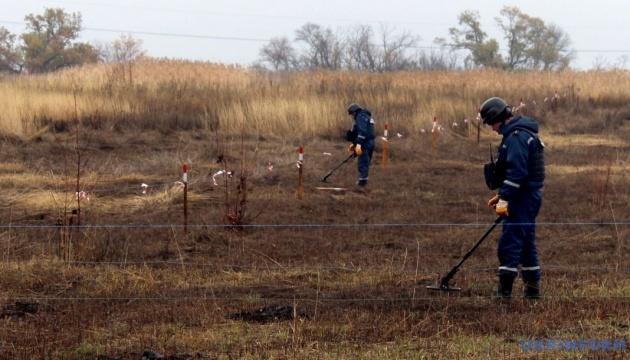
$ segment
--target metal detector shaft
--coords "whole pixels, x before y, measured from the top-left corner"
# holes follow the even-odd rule
[[[328,177],[332,175],[333,173],[347,162],[354,158],[356,155],[353,153],[348,156],[348,157],[335,167],[331,170],[323,177],[321,181],[324,182],[326,182]]]
[[[439,287],[440,289],[447,290],[450,288],[449,283],[450,281],[455,275],[464,262],[469,258],[485,239],[503,219],[503,217],[499,216],[474,245],[463,257],[459,262],[459,263],[452,268],[449,273],[440,280]]]

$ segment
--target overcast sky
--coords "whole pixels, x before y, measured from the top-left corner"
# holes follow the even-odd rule
[[[483,28],[490,35],[502,41],[495,19],[504,5],[517,6],[524,12],[560,26],[570,35],[573,47],[577,52],[573,66],[582,69],[591,68],[598,58],[612,64],[619,63],[622,56],[630,57],[630,1],[616,0],[583,1],[553,0],[504,1],[488,0],[463,1],[375,0],[352,1],[348,0],[262,0],[258,1],[232,0],[88,0],[46,1],[24,0],[0,0],[0,25],[15,33],[23,32],[24,26],[12,22],[21,22],[27,13],[40,13],[47,7],[61,7],[70,12],[81,12],[83,19],[82,41],[108,42],[120,36],[120,31],[129,32],[143,41],[143,46],[151,56],[194,59],[248,65],[254,62],[265,39],[282,36],[294,38],[295,30],[308,21],[342,30],[360,24],[371,24],[377,28],[382,24],[399,31],[407,30],[421,38],[420,45],[431,46],[435,37],[447,37],[449,27],[457,25],[457,17],[463,10],[479,10]],[[625,66],[630,67],[630,60]]]

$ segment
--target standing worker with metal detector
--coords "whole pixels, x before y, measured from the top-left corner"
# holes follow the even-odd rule
[[[349,147],[349,151],[354,153],[358,158],[358,170],[359,176],[356,184],[362,188],[368,184],[369,168],[374,148],[374,121],[370,111],[361,107],[357,104],[353,103],[347,109],[348,115],[352,120],[352,128],[346,133],[346,139],[352,143]]]
[[[485,101],[480,108],[480,115],[484,123],[490,125],[494,131],[503,136],[496,162],[492,161],[484,166],[484,170],[486,183],[491,190],[499,189],[497,194],[489,200],[488,206],[494,209],[497,215],[503,217],[503,230],[498,244],[499,272],[499,283],[497,295],[502,298],[511,298],[513,282],[518,273],[518,266],[521,265],[521,273],[524,283],[524,298],[539,298],[541,274],[535,240],[535,222],[541,205],[543,184],[545,175],[544,166],[544,144],[538,136],[538,125],[533,119],[523,116],[513,116],[511,108],[502,98],[494,97]]]

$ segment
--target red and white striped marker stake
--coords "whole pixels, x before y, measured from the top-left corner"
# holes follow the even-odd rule
[[[437,148],[437,142],[438,138],[439,126],[437,119],[437,117],[434,117],[433,120],[433,124],[431,132],[432,132],[432,149],[434,153],[436,152]]]
[[[188,211],[187,200],[188,178],[188,171],[189,169],[188,164],[184,163],[182,167],[183,174],[182,177],[182,181],[184,185],[184,231],[186,235],[188,232],[187,223],[188,225]]]
[[[480,110],[481,109],[477,108],[475,110],[477,113],[476,119],[477,121],[476,125],[477,129],[477,144],[481,143],[480,142],[480,131],[482,123],[480,112]]]
[[[304,152],[304,147],[303,145],[298,148],[298,158],[297,165],[299,173],[298,176],[298,181],[297,198],[302,201],[304,194],[303,174]]]
[[[384,125],[384,134],[382,138],[383,142],[382,162],[381,163],[382,168],[386,168],[388,161],[388,125],[386,122]]]

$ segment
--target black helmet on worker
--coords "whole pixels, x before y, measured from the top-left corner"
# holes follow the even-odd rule
[[[492,125],[500,122],[504,121],[513,116],[511,107],[502,99],[498,97],[492,97],[483,102],[480,108],[479,112],[484,124]]]
[[[362,110],[361,106],[355,103],[353,103],[348,106],[347,111],[349,115],[352,115],[361,110]]]

